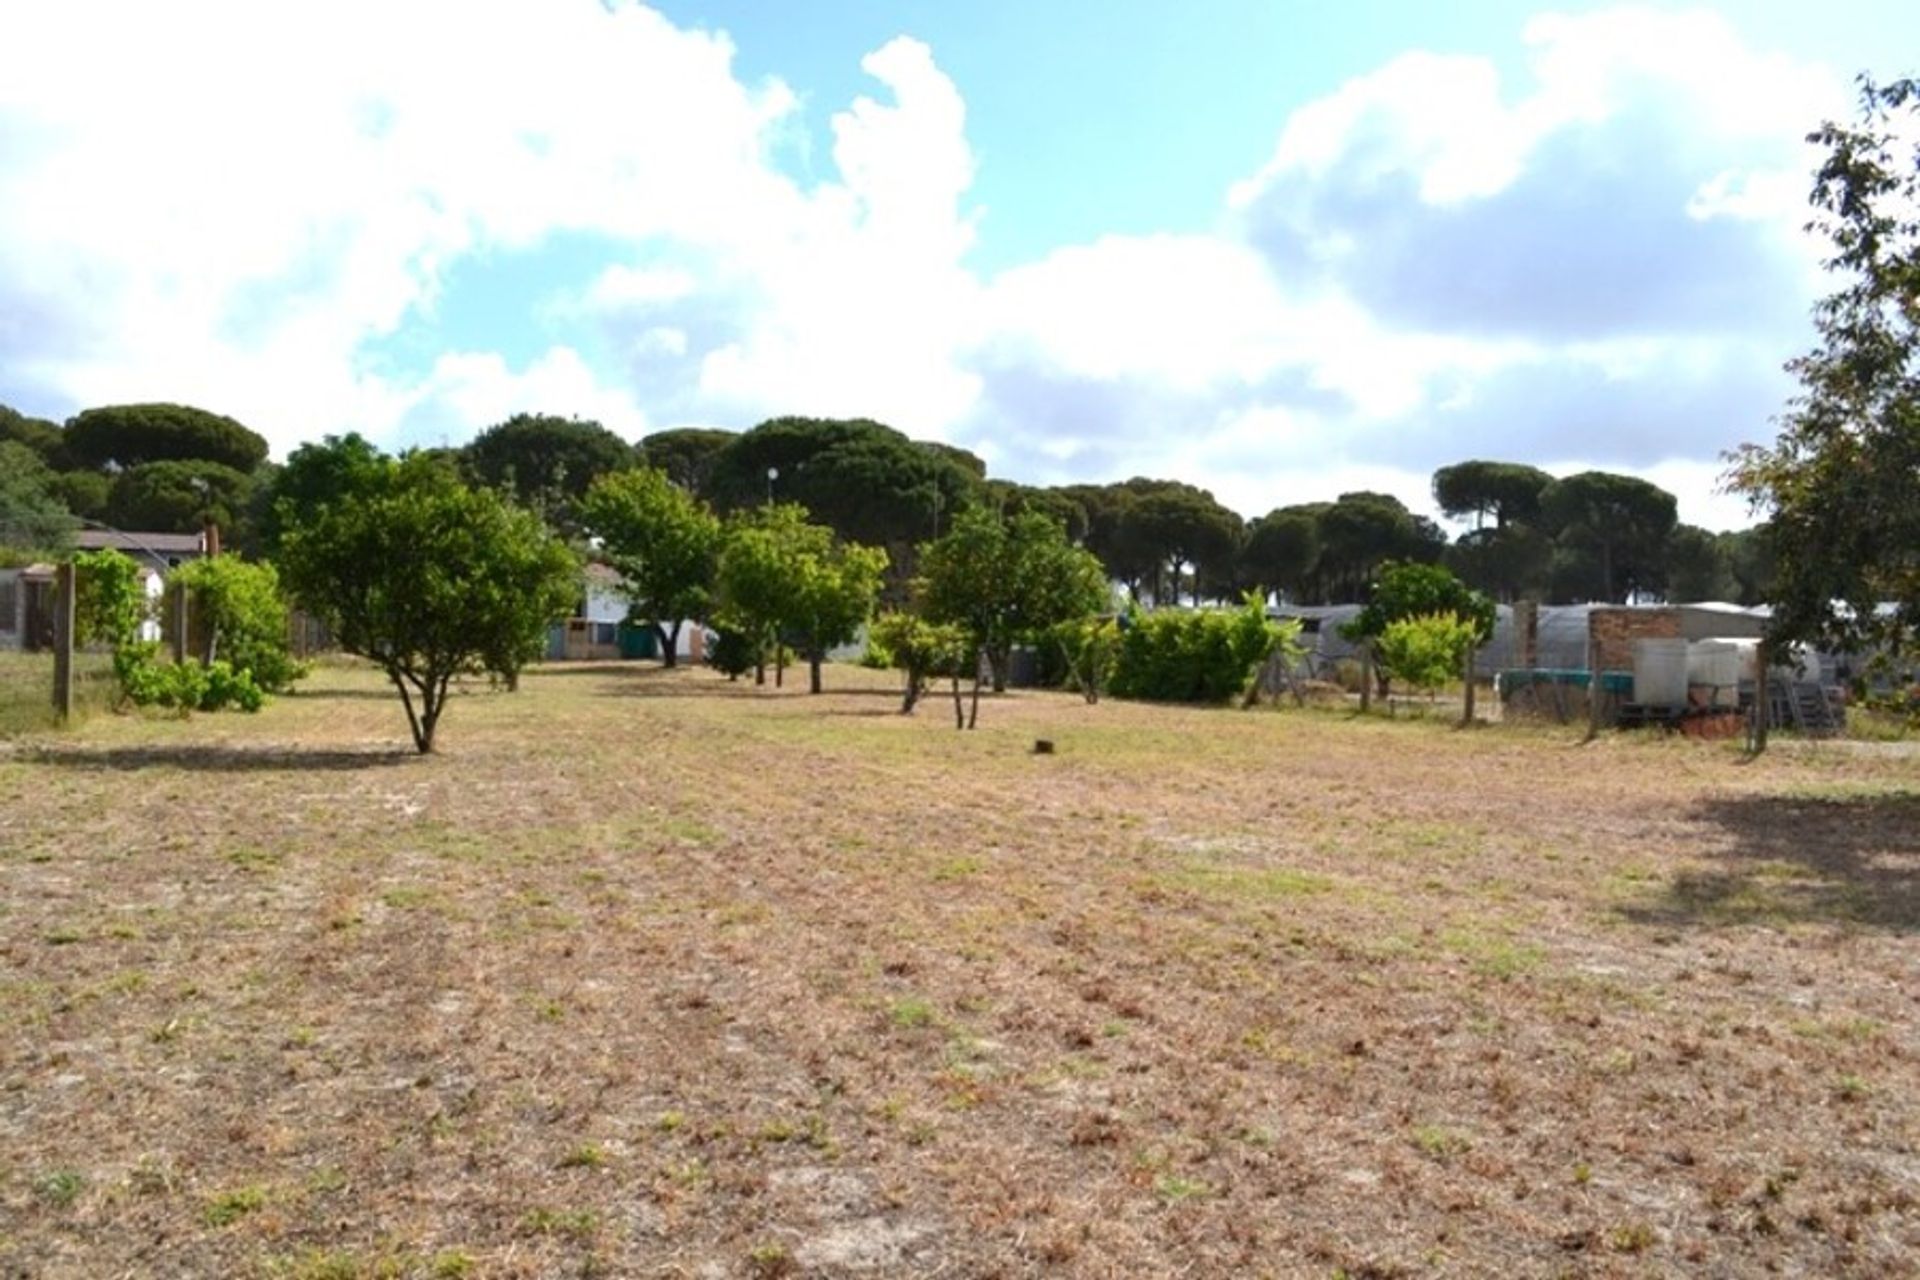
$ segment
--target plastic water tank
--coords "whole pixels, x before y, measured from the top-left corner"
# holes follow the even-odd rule
[[[1687,678],[1690,688],[1708,690],[1716,705],[1736,705],[1738,685],[1742,677],[1742,664],[1751,667],[1751,657],[1743,655],[1739,646],[1731,641],[1709,639],[1691,642],[1687,651]]]
[[[1633,701],[1640,705],[1669,707],[1685,705],[1687,697],[1688,673],[1688,642],[1683,638],[1649,638],[1634,641]]]

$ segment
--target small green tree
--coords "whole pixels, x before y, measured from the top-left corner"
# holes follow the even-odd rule
[[[822,665],[829,649],[853,641],[872,613],[888,562],[887,553],[877,548],[842,543],[833,545],[825,555],[808,555],[799,562],[790,625],[797,649],[809,662],[811,694],[822,692]]]
[[[1082,694],[1088,704],[1096,703],[1111,681],[1118,663],[1123,635],[1116,616],[1091,616],[1060,623],[1051,630],[1052,640],[1059,646],[1065,662],[1067,684]]]
[[[715,579],[716,619],[722,628],[745,637],[755,655],[756,683],[764,683],[768,657],[776,659],[776,683],[783,683],[784,664],[779,661],[780,638],[794,619],[796,581],[803,558],[828,554],[832,540],[831,529],[809,523],[805,508],[782,502],[737,514],[728,525],[718,560]]]
[[[960,512],[947,534],[921,548],[920,609],[931,621],[961,626],[990,664],[995,691],[1003,690],[1012,646],[1022,642],[1035,642],[1060,623],[1101,611],[1110,604],[1110,588],[1099,558],[1067,541],[1063,525],[1039,511],[1025,511],[1006,519],[984,508]]]
[[[1386,626],[1376,641],[1377,656],[1383,670],[1412,688],[1426,691],[1431,699],[1438,689],[1462,673],[1467,656],[1478,641],[1477,624],[1448,611],[1395,619]]]
[[[957,729],[965,724],[964,709],[959,680],[971,649],[966,631],[956,626],[933,624],[912,613],[895,611],[876,617],[870,629],[870,640],[889,655],[893,665],[904,672],[906,685],[901,712],[910,715],[925,694],[930,678],[943,675],[951,679]]]
[[[677,666],[678,635],[685,619],[704,619],[709,612],[722,532],[720,523],[703,502],[672,482],[664,471],[643,467],[601,476],[586,493],[579,513],[587,532],[600,540],[602,556],[622,575],[634,614],[653,628],[660,640],[666,667]]]
[[[829,648],[853,639],[871,612],[887,562],[885,552],[855,544],[836,544],[832,529],[809,522],[805,509],[793,504],[776,504],[743,513],[734,520],[725,537],[716,572],[717,617],[724,628],[749,637],[758,656],[759,680],[764,681],[764,664],[770,651],[776,658],[776,683],[783,682],[783,653],[789,642],[809,659],[811,692],[821,692],[821,664]]]
[[[288,607],[272,564],[247,561],[231,554],[191,561],[173,572],[170,586],[191,592],[209,636],[206,655],[210,662],[216,654],[238,671],[245,671],[265,692],[283,692],[306,672],[290,655],[288,641]]]
[[[578,559],[535,517],[495,493],[468,489],[443,465],[418,457],[372,467],[364,484],[350,486],[331,500],[291,517],[282,535],[281,561],[286,581],[300,602],[326,622],[342,649],[377,663],[401,696],[417,751],[431,752],[450,684],[457,675],[488,671],[514,680],[521,666],[541,653],[547,627],[577,601],[580,580]]]
[[[1497,611],[1491,599],[1463,583],[1453,572],[1439,565],[1409,562],[1395,562],[1384,565],[1370,588],[1368,602],[1359,615],[1340,628],[1346,639],[1376,644],[1388,625],[1397,620],[1448,612],[1473,625],[1476,646],[1485,644],[1492,636]],[[1383,696],[1390,688],[1391,673],[1383,662],[1378,667],[1378,683]]]

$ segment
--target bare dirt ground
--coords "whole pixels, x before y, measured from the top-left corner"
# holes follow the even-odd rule
[[[590,666],[537,669],[514,695],[476,687],[448,710],[438,757],[409,756],[399,707],[365,671],[331,667],[257,717],[95,718],[75,732],[0,749],[0,1276],[1281,1276],[1915,1274],[1919,1252],[1920,761],[1847,748],[1779,751],[1750,764],[1725,744],[1358,720],[1342,712],[1183,710],[1023,693],[987,703],[977,733],[956,733],[941,702],[903,719],[885,677],[835,668],[828,696],[754,691],[705,672]]]

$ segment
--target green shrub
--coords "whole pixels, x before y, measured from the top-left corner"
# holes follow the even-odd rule
[[[707,649],[706,662],[733,680],[754,669],[757,655],[757,647],[751,637],[740,631],[721,626],[716,630],[714,643]]]
[[[148,604],[135,560],[117,550],[104,550],[77,553],[72,560],[76,570],[75,641],[80,645],[103,643],[118,648],[138,642],[140,626],[148,617]]]
[[[1061,684],[1082,693],[1088,703],[1097,702],[1102,692],[1111,686],[1121,649],[1122,632],[1117,620],[1110,617],[1095,616],[1057,624],[1050,632],[1051,645],[1042,647],[1058,651],[1064,662]]]
[[[1279,646],[1295,646],[1298,625],[1269,620],[1260,601],[1251,594],[1240,609],[1207,611],[1162,610],[1147,614],[1130,614],[1125,622],[1110,685],[1115,696],[1162,701],[1214,703],[1242,694],[1261,663]]]
[[[1467,654],[1480,636],[1479,624],[1447,611],[1399,619],[1387,624],[1375,643],[1378,662],[1391,678],[1430,693],[1462,674]]]
[[[293,659],[288,649],[288,610],[274,566],[227,555],[194,561],[175,570],[170,587],[191,592],[203,623],[213,629],[216,655],[247,676],[264,692],[282,692],[306,673],[304,667]]]

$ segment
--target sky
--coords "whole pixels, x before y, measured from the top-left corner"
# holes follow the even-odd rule
[[[1683,520],[1719,529],[1750,522],[1743,500],[1719,491],[1725,450],[1767,437],[1794,384],[1780,366],[1810,346],[1823,246],[1805,232],[1813,126],[1851,115],[1854,77],[1911,74],[1889,51],[1920,49],[1920,6],[1896,2],[1567,5],[1118,0],[856,2],[497,0],[291,6],[177,2],[0,6],[0,403],[59,421],[90,405],[167,399],[236,416],[285,453],[302,441],[354,429],[390,448],[459,442],[519,411],[593,418],[630,439],[679,425],[746,429],[773,415],[862,416],[976,451],[996,475],[1036,484],[1162,476],[1203,486],[1246,516],[1365,487],[1430,512],[1432,470],[1471,457],[1639,473],[1677,494]]]

